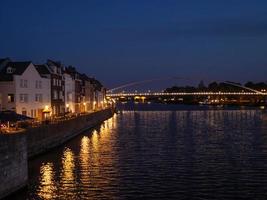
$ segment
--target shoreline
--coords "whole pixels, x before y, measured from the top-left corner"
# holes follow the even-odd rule
[[[112,107],[104,110],[99,111],[85,115],[56,124],[50,124],[38,127],[30,128],[20,133],[8,134],[0,134],[0,155],[5,155],[0,158],[1,168],[1,174],[0,199],[5,198],[26,187],[28,183],[28,162],[33,159],[63,144],[87,130],[95,127],[111,117],[112,117],[115,111]]]

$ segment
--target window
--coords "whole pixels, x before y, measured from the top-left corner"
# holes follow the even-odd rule
[[[24,108],[22,108],[22,115],[26,115],[25,116],[27,115],[27,110]]]
[[[35,101],[38,102],[42,102],[42,94],[36,94],[35,97]]]
[[[36,80],[35,85],[36,89],[41,89],[42,87],[42,81],[40,81]]]
[[[53,93],[53,98],[56,99],[58,99],[57,91],[55,89]]]
[[[19,98],[20,96],[20,102],[23,103],[27,103],[28,101],[28,94],[20,94]]]
[[[20,87],[23,88],[27,88],[28,86],[28,81],[23,79],[20,79]]]
[[[13,73],[13,71],[12,67],[8,67],[7,70],[8,75],[9,74]]]
[[[59,99],[62,99],[63,95],[62,96],[62,91],[59,91]]]
[[[53,85],[56,86],[56,80],[57,79],[53,78]]]
[[[28,82],[29,81],[25,80],[24,81],[23,87],[26,88],[28,87]]]
[[[72,95],[70,91],[67,95],[67,101],[72,101]]]
[[[8,103],[10,103],[14,102],[14,94],[8,94]]]

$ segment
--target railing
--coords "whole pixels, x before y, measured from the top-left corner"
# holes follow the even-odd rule
[[[4,134],[17,133],[22,131],[25,129],[29,128],[33,128],[43,126],[45,126],[49,124],[58,124],[63,122],[66,121],[74,119],[78,117],[90,114],[106,109],[110,108],[108,107],[107,107],[100,109],[96,109],[88,112],[76,113],[66,114],[62,116],[58,117],[49,118],[49,119],[43,121],[33,120],[17,121],[19,122],[0,124],[0,134]]]
[[[249,96],[258,95],[263,96],[267,96],[267,92],[263,93],[264,92],[255,93],[257,92],[183,92],[173,93],[155,92],[149,92],[145,93],[112,93],[106,95],[109,97],[125,97],[144,96],[207,96],[218,95],[237,96],[242,95]]]

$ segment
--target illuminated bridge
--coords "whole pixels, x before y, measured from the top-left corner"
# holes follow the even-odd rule
[[[171,93],[159,92],[155,92],[133,93],[126,93],[122,92],[120,93],[109,93],[108,92],[107,97],[130,97],[134,97],[138,96],[143,97],[150,97],[171,96],[256,96],[267,96],[267,92],[187,92]]]
[[[190,78],[176,77],[170,77],[166,78],[162,78],[146,80],[135,82],[125,84],[107,91],[107,97],[112,98],[116,98],[137,97],[158,97],[165,96],[163,97],[172,96],[262,96],[266,97],[267,95],[267,90],[264,90],[266,89],[260,91],[240,85],[236,83],[227,81],[221,81],[219,82],[224,83],[228,85],[238,87],[236,88],[240,89],[235,92],[231,91],[231,92],[220,91],[214,92],[178,92],[174,93],[160,92],[125,92],[124,91],[120,92],[114,92],[131,86],[133,86],[143,84],[156,81],[167,80],[175,79],[184,80],[190,80]],[[241,91],[239,90],[242,89]]]

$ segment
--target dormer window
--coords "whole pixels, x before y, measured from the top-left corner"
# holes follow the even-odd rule
[[[7,71],[8,74],[12,74],[13,72],[13,68],[12,67],[8,67],[7,70]]]

